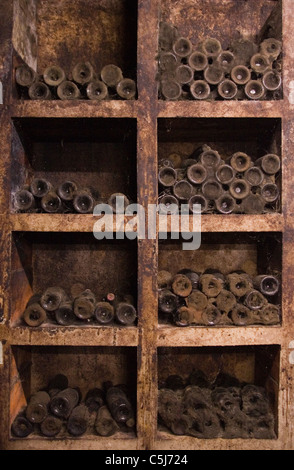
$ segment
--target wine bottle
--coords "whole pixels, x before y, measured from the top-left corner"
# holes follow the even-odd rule
[[[211,149],[212,148],[208,148],[203,152],[201,153],[200,158],[201,164],[207,169],[215,169],[220,165],[222,161],[220,156],[218,152]]]
[[[224,284],[224,280],[220,277],[215,274],[211,274],[207,273],[208,274],[202,274],[200,277],[200,281],[202,292],[208,297],[216,297],[219,295],[223,288]]]
[[[280,309],[278,306],[268,303],[270,304],[265,305],[259,312],[260,318],[261,323],[268,326],[269,325],[275,325],[280,323]]]
[[[54,65],[46,68],[43,74],[44,81],[48,86],[57,87],[64,81],[66,80],[66,76],[64,71],[61,67]]]
[[[62,302],[67,300],[67,296],[65,291],[61,288],[56,286],[52,286],[54,287],[47,288],[41,297],[40,302],[43,309],[47,311],[52,312],[58,309]]]
[[[85,434],[88,428],[90,416],[88,408],[83,404],[82,404],[73,409],[69,417],[67,424],[67,429],[69,433],[70,434],[76,437],[83,436],[81,435]]]
[[[277,294],[279,290],[280,284],[278,279],[276,276],[263,274],[256,276],[253,280],[253,286],[260,291],[263,295],[272,296]]]
[[[207,82],[208,84],[213,85],[217,85],[224,80],[224,71],[219,66],[215,65],[209,65],[204,71],[204,78]]]
[[[98,435],[102,436],[107,437],[114,435],[118,430],[119,428],[117,424],[110,414],[110,412],[106,406],[101,406],[98,411],[97,414],[95,425],[95,429]]]
[[[73,200],[73,205],[76,212],[81,214],[85,214],[92,213],[94,209],[95,205],[95,200],[93,196],[92,192],[90,189],[84,188],[86,189],[81,189],[75,192],[75,194]]]
[[[235,170],[229,165],[227,164],[222,164],[216,169],[216,173],[215,173],[217,181],[221,184],[225,185],[229,185],[234,179],[236,174]]]
[[[274,91],[278,90],[281,86],[282,82],[282,78],[280,74],[275,71],[271,70],[264,74],[262,79],[262,83],[265,89],[269,91]]]
[[[192,286],[192,290],[197,290],[199,286],[199,282],[200,278],[198,273],[189,269],[182,269],[176,274],[182,274],[186,276],[191,282]]]
[[[186,275],[182,274],[178,274],[173,278],[172,285],[172,290],[174,294],[180,297],[187,297],[191,294],[192,290],[192,283],[191,281]]]
[[[223,99],[228,100],[233,99],[236,97],[238,90],[237,85],[232,81],[228,79],[224,79],[218,86],[218,93]]]
[[[246,154],[242,152],[237,152],[230,158],[230,163],[232,167],[236,172],[241,173],[242,173],[248,170],[253,165],[251,157]]]
[[[176,325],[176,326],[183,327],[190,326],[194,321],[194,312],[192,308],[184,306],[183,306],[178,309],[174,315],[173,320]]]
[[[238,200],[241,200],[246,198],[250,193],[250,186],[246,180],[244,179],[236,179],[230,184],[229,189],[230,193],[232,197]]]
[[[203,184],[207,177],[207,171],[203,164],[197,163],[187,168],[187,177],[189,181],[193,184],[194,184],[198,185]]]
[[[95,388],[88,391],[86,396],[85,399],[85,404],[88,408],[90,413],[97,411],[103,406],[104,406],[105,401],[105,397],[104,393],[101,389]]]
[[[231,77],[232,81],[241,86],[246,84],[250,81],[251,77],[251,72],[249,68],[244,65],[236,65],[231,71]]]
[[[34,178],[31,182],[30,186],[30,190],[33,195],[37,198],[41,198],[48,194],[52,187],[51,183],[46,180],[42,178]]]
[[[158,298],[159,310],[164,313],[169,314],[171,314],[175,312],[178,306],[177,297],[174,293],[167,289],[165,289],[161,291],[160,290]]]
[[[260,186],[262,183],[264,179],[264,174],[259,167],[255,166],[254,166],[246,170],[246,171],[244,175],[245,180],[252,186]]]
[[[257,80],[250,80],[245,86],[244,90],[247,97],[248,98],[253,100],[257,100],[262,99],[265,93],[265,89],[261,81]]]
[[[131,303],[127,301],[121,301],[123,302],[118,302],[115,306],[115,316],[117,320],[120,324],[128,326],[130,325],[134,325],[136,321],[137,317],[137,312],[135,306]]]
[[[109,87],[116,87],[121,80],[123,80],[123,74],[121,69],[117,66],[113,64],[109,64],[105,66],[104,66],[101,71],[101,78],[104,83]]]
[[[216,208],[219,213],[224,214],[230,214],[234,212],[236,212],[237,207],[235,199],[229,194],[225,193],[219,197],[215,202]]]
[[[108,204],[112,209],[115,214],[120,213],[118,214],[123,213],[125,212],[127,207],[130,205],[130,201],[126,195],[122,193],[114,193],[109,197],[108,202]],[[123,207],[121,207],[120,200],[116,198],[120,198],[123,203]]]
[[[165,270],[161,270],[158,272],[157,279],[158,287],[159,289],[168,288],[171,286],[173,277],[171,273]]]
[[[260,52],[261,54],[266,56],[271,62],[278,59],[279,55],[281,54],[282,48],[282,42],[274,38],[266,38],[260,45]]]
[[[73,409],[78,405],[79,401],[79,393],[76,389],[68,388],[55,395],[51,400],[50,405],[50,409],[53,414],[58,417],[64,419],[68,419],[71,414]]]
[[[80,295],[74,299],[73,307],[74,313],[76,317],[82,320],[87,320],[93,317],[95,311],[96,299],[94,294],[91,290],[87,289],[83,292]]]
[[[22,189],[18,191],[17,191],[14,196],[14,205],[15,209],[22,212],[26,212],[30,211],[35,208],[35,200],[33,194],[28,190]]]
[[[26,417],[30,422],[34,424],[38,424],[42,423],[47,416],[48,412],[48,407],[50,400],[49,394],[44,391],[40,391],[32,396],[26,409]]]
[[[274,175],[280,171],[281,165],[280,157],[278,155],[274,154],[267,154],[260,158],[256,161],[256,165],[261,167],[262,170],[268,175]]]
[[[106,99],[108,96],[108,89],[106,85],[103,81],[97,80],[96,80],[89,83],[86,90],[87,97],[91,100],[96,100],[100,101]]]
[[[208,65],[208,59],[206,55],[200,51],[195,51],[189,56],[188,61],[188,63],[191,68],[192,69],[196,71],[202,71],[206,69]]]
[[[131,100],[135,99],[137,90],[136,82],[133,80],[128,78],[124,78],[117,84],[116,89],[118,95],[123,99],[127,100]]]
[[[205,100],[209,98],[211,91],[209,84],[204,80],[197,80],[193,82],[192,82],[190,86],[190,92],[193,98],[199,100]]]
[[[277,185],[273,183],[268,183],[264,185],[261,190],[261,195],[265,202],[268,203],[272,203],[276,201],[279,197],[279,190]]]
[[[200,205],[201,207],[201,213],[205,213],[208,209],[208,200],[202,194],[198,194],[194,196],[193,196],[190,198],[188,203],[190,212],[198,214],[199,213],[198,209],[196,209],[195,205]]]
[[[176,182],[173,187],[173,192],[175,197],[179,200],[184,201],[188,201],[191,197],[193,192],[193,188],[191,184],[186,180],[182,180]]]
[[[193,290],[186,300],[187,304],[188,307],[192,308],[197,311],[202,311],[206,308],[208,304],[208,300],[206,295],[202,292],[199,290]]]
[[[175,100],[179,99],[182,93],[182,89],[180,85],[177,81],[173,79],[168,79],[170,80],[162,80],[161,83],[160,90],[163,97],[167,100]]]
[[[193,47],[191,42],[188,38],[180,37],[173,43],[173,50],[176,55],[181,58],[184,58],[189,56],[192,52]]]
[[[220,324],[222,317],[221,311],[214,305],[210,303],[202,313],[202,320],[204,324],[205,325],[210,326],[214,326]]]
[[[28,302],[26,306],[26,308],[23,315],[23,319],[25,323],[29,326],[34,327],[38,327],[42,325],[46,320],[47,319],[47,315],[45,309],[39,304],[41,297],[40,295],[33,295]]]
[[[229,313],[236,305],[237,301],[235,295],[231,292],[225,289],[223,289],[219,294],[216,299],[216,305],[218,309],[222,312]]]
[[[11,429],[13,436],[20,438],[24,438],[28,437],[32,433],[34,429],[33,426],[23,414],[19,414],[15,419],[11,425]]]
[[[77,190],[77,185],[75,182],[67,180],[58,186],[57,193],[60,198],[64,201],[72,201]]]
[[[40,429],[42,434],[47,437],[55,437],[61,432],[63,424],[63,421],[55,416],[50,415],[45,418],[45,419],[41,424]]]
[[[245,305],[250,309],[252,310],[256,310],[260,309],[266,305],[267,301],[263,294],[257,290],[253,290],[255,289],[249,291],[246,295],[245,301]]]
[[[238,298],[240,298],[244,296],[251,290],[253,285],[251,280],[247,274],[245,273],[240,273],[234,272],[227,275],[227,280],[230,291]]]
[[[231,318],[234,325],[239,326],[246,326],[254,324],[253,319],[253,315],[251,311],[245,305],[238,303],[237,304],[233,309],[231,313]]]
[[[258,53],[254,55],[253,55],[250,61],[250,65],[252,70],[258,74],[264,74],[270,67],[270,63],[268,59],[265,55]]]
[[[127,397],[122,388],[118,387],[110,387],[106,393],[106,401],[109,408],[111,414],[113,418],[118,424],[123,423],[130,427],[134,427],[134,414],[130,403]]]
[[[41,198],[41,206],[43,210],[47,213],[54,213],[61,212],[63,207],[61,199],[56,192],[51,190],[46,195]]]
[[[115,315],[114,307],[108,302],[98,302],[95,307],[94,315],[96,319],[99,324],[106,325],[112,323],[114,319]]]
[[[214,38],[205,38],[204,40],[199,43],[197,48],[203,52],[207,57],[214,58],[218,57],[219,55],[222,51],[222,47],[220,41]]]
[[[170,161],[173,167],[173,168],[178,169],[176,168],[181,168],[182,160],[182,156],[179,154],[174,152],[170,154],[169,154],[167,158],[168,161]]]
[[[228,51],[222,51],[218,56],[216,61],[219,66],[223,69],[225,73],[227,73],[231,72],[232,68],[234,67],[235,61],[235,57],[233,53],[231,51],[227,50]]]
[[[58,324],[64,326],[69,326],[74,324],[76,319],[75,315],[73,311],[73,305],[72,301],[66,301],[61,303],[57,310],[56,308],[55,315],[55,319]]]
[[[25,64],[18,66],[15,71],[15,77],[16,83],[20,86],[25,88],[29,88],[37,79],[37,75],[35,71],[32,68]]]
[[[50,100],[52,96],[49,87],[44,83],[40,81],[36,81],[30,86],[28,91],[29,97],[32,100]]]
[[[249,214],[260,214],[264,212],[265,206],[265,202],[263,198],[258,194],[249,194],[244,200],[243,198],[241,205],[239,206],[242,213]]]
[[[244,39],[242,36],[242,38],[235,40],[230,44],[229,49],[230,51],[234,53],[235,57],[236,64],[242,64],[249,65],[251,57],[258,52],[258,46],[252,41],[248,39]]]
[[[74,82],[75,82],[80,85],[84,85],[90,83],[95,78],[94,74],[94,70],[92,66],[89,62],[84,62],[86,63],[79,63],[75,65],[72,71],[72,75]]]
[[[176,172],[174,168],[165,166],[161,168],[160,169],[158,173],[158,180],[160,185],[166,188],[167,187],[171,187],[175,184],[177,179]]]
[[[173,196],[168,194],[163,195],[159,200],[161,214],[163,212],[166,214],[172,214],[176,212],[174,211],[178,211],[179,203],[176,197]]]
[[[182,85],[191,83],[194,77],[194,73],[191,67],[190,66],[181,64],[182,65],[177,66],[175,70],[175,79],[178,83]]]
[[[60,100],[76,100],[81,98],[81,94],[79,89],[75,83],[71,81],[67,80],[66,80],[59,85],[57,89],[57,94]]]
[[[175,70],[178,64],[178,59],[174,53],[169,51],[170,52],[162,52],[159,57],[158,64],[159,62],[159,67],[162,71],[166,72],[170,72]]]
[[[203,196],[209,200],[213,200],[214,201],[218,199],[222,196],[223,191],[222,187],[219,182],[215,179],[211,178],[204,182],[202,186],[202,190]]]
[[[165,22],[160,22],[159,33],[159,49],[166,51],[172,50],[172,46],[175,41],[179,35],[176,27]]]

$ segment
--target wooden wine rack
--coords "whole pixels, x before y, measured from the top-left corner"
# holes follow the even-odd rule
[[[0,252],[0,339],[2,343],[0,358],[0,448],[5,449],[77,449],[140,450],[255,449],[294,450],[294,370],[293,366],[294,336],[293,316],[294,312],[294,200],[293,196],[294,154],[294,77],[293,0],[283,0],[283,101],[226,101],[208,102],[185,101],[171,102],[158,100],[158,84],[156,80],[159,19],[176,24],[184,36],[213,34],[219,39],[235,34],[238,27],[243,33],[256,34],[277,4],[277,0],[228,0],[196,0],[116,0],[112,2],[87,0],[28,0],[2,0],[0,7],[0,76],[4,91],[4,104],[0,106],[0,213],[1,219]],[[42,257],[51,238],[68,247],[63,237],[72,235],[78,242],[79,234],[90,236],[96,219],[92,215],[62,214],[14,214],[10,203],[11,179],[22,169],[15,165],[12,145],[15,121],[28,123],[30,140],[38,135],[40,123],[55,119],[60,123],[66,119],[93,120],[130,120],[136,121],[136,139],[137,199],[144,207],[157,202],[158,128],[158,121],[185,120],[187,127],[197,119],[244,119],[247,136],[254,125],[254,119],[261,117],[265,124],[275,118],[281,125],[282,159],[282,213],[259,215],[203,215],[201,231],[205,234],[254,234],[262,240],[267,233],[281,236],[282,304],[282,324],[275,327],[254,326],[249,328],[179,328],[158,324],[157,273],[160,256],[158,240],[139,240],[133,251],[137,265],[138,327],[28,328],[12,322],[12,305],[20,311],[29,295],[26,271],[34,270],[33,259],[40,253]],[[223,349],[235,355],[237,364],[240,351],[250,351],[250,375],[270,373],[276,400],[277,440],[212,439],[204,440],[170,434],[157,428],[157,401],[158,379],[165,366],[165,354],[172,355],[174,364],[178,364],[178,371],[201,351],[221,354]],[[124,437],[120,434],[109,438],[90,436],[80,439],[50,440],[40,438],[12,439],[10,435],[11,422],[34,387],[43,382],[38,375],[49,373],[51,362],[58,365],[58,355],[66,373],[65,355],[69,354],[68,370],[82,364],[89,375],[97,373],[93,357],[97,352],[101,364],[106,364],[118,374],[120,364],[123,371],[118,379],[122,380],[134,370],[133,378],[137,396],[137,435]],[[63,61],[90,56],[92,60],[101,55],[110,62],[111,56],[105,36],[121,22],[120,37],[114,34],[117,48],[112,51],[118,61],[125,45],[122,65],[132,62],[128,54],[137,54],[137,73],[138,99],[133,101],[73,102],[19,100],[15,89],[13,71],[20,58],[31,64],[37,62],[41,69],[51,60],[63,66]],[[113,19],[100,28],[95,23],[95,11],[109,12],[107,8],[113,9]],[[128,31],[128,22],[137,17],[135,35]],[[92,15],[84,41],[76,41],[77,35],[83,36],[83,29]],[[62,4],[67,15],[61,24],[57,13]],[[101,277],[107,275],[111,268],[101,265]],[[49,233],[49,241],[41,241],[44,232]],[[211,126],[211,141],[215,140]],[[271,366],[265,359],[271,357]],[[37,47],[34,39],[38,35]]]

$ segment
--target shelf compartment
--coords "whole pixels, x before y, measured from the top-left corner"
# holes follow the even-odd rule
[[[103,0],[95,1],[78,0],[74,3],[68,0],[61,4],[56,0],[45,1],[41,0],[31,0],[27,3],[20,0],[14,0],[14,27],[13,31],[14,61],[14,67],[24,62],[40,74],[50,65],[58,65],[62,67],[68,78],[76,62],[90,62],[99,76],[103,65],[114,64],[122,68],[124,76],[136,80],[137,68],[137,1],[123,0],[116,0],[110,3]],[[62,18],[70,18],[70,22],[65,22]],[[14,86],[14,99],[18,95]]]
[[[252,278],[260,274],[276,274],[280,285],[278,293],[272,297],[266,296],[269,303],[279,306],[281,316],[282,314],[282,283],[281,279],[282,267],[282,233],[227,233],[217,232],[215,233],[202,233],[200,249],[194,251],[182,249],[182,240],[173,240],[170,235],[167,240],[159,240],[158,271],[168,271],[174,277],[180,270],[189,269],[198,273],[203,273],[208,269],[212,269],[223,274],[225,278],[230,273],[238,271],[244,271]],[[171,315],[163,314],[159,311],[159,327],[164,329],[159,331],[159,335],[163,334],[164,341],[168,341],[169,334],[172,330],[170,325],[174,323]],[[174,329],[180,329],[183,333],[183,342],[187,336],[187,341],[191,340],[190,333],[185,331],[190,329],[194,330],[195,326],[181,328],[174,325]],[[226,325],[220,323],[214,325],[213,328],[228,328],[230,332],[234,326],[226,323]],[[206,326],[197,326],[206,331]],[[255,327],[250,324],[250,329]],[[243,304],[242,297],[240,303]],[[238,327],[243,329],[243,325]],[[211,300],[215,302],[216,298]]]
[[[136,201],[137,197],[136,166],[136,119],[95,119],[69,118],[65,119],[53,118],[16,118],[13,122],[11,181],[12,196],[18,190],[29,184],[33,178],[43,178],[49,181],[55,188],[67,180],[76,182],[78,188],[92,188],[98,192],[98,199],[106,203],[112,193],[124,193],[131,201]],[[11,211],[15,211],[13,204],[13,199]]]
[[[137,388],[136,379],[137,375],[136,370],[136,348],[128,347],[72,347],[68,346],[62,347],[40,347],[36,346],[26,347],[13,345],[11,349],[10,380],[10,397],[9,420],[10,426],[16,417],[26,406],[31,395],[38,391],[47,389],[49,381],[57,374],[64,374],[68,379],[69,387],[79,388],[81,399],[84,400],[86,393],[93,388],[103,388],[103,382],[111,381],[114,385],[125,384],[135,415],[136,415],[136,393]],[[86,434],[79,438],[74,438],[64,430],[55,438],[57,442],[64,444],[73,441],[69,446],[84,440],[85,447],[89,440],[103,448],[108,448],[110,442],[115,446],[124,441],[126,447],[131,440],[131,448],[136,442],[136,434],[135,429],[128,432],[120,430],[110,438],[104,438],[96,434],[90,425]],[[41,436],[37,428],[27,439],[18,440],[9,431],[10,445],[14,445],[12,441],[18,442],[18,445],[38,447],[39,443],[46,442],[46,438]]]
[[[274,432],[275,436],[270,439],[253,439],[253,442],[266,442],[269,447],[274,447],[279,434],[279,401],[280,347],[276,344],[271,345],[227,347],[163,348],[158,348],[158,380],[159,388],[165,388],[167,378],[174,375],[181,377],[182,381],[182,386],[187,387],[190,383],[189,378],[191,373],[200,371],[205,381],[198,385],[202,389],[212,390],[217,386],[227,387],[231,386],[242,387],[246,384],[252,384],[265,388],[270,404],[270,411],[274,418]],[[252,438],[245,437],[241,438],[236,436],[237,441],[223,437],[222,430],[218,438],[204,439],[194,437],[180,436],[175,435],[159,421],[156,447],[158,449],[165,449],[168,444],[172,447],[177,444],[181,449],[211,448],[226,448],[229,444],[233,448],[241,443],[241,447],[248,445]],[[188,442],[191,447],[186,447]],[[174,387],[176,387],[174,379]]]
[[[83,233],[13,232],[12,237],[12,251],[10,295],[10,322],[12,327],[24,325],[22,316],[27,303],[31,295],[38,292],[42,293],[46,288],[54,286],[62,287],[70,297],[72,285],[81,283],[87,289],[91,289],[99,302],[109,292],[133,295],[136,306],[137,298],[137,243],[126,240],[115,240],[99,241],[94,238],[93,234]],[[56,322],[48,319],[40,328],[58,329]],[[73,331],[77,328],[83,328],[87,322],[79,322],[68,328]],[[91,327],[100,328],[99,323],[91,323]],[[113,324],[119,335],[120,329],[118,324]],[[109,332],[109,341],[115,341]],[[106,341],[105,336],[102,334],[102,341]],[[128,334],[123,331],[122,338]],[[56,335],[61,339],[61,333]],[[100,339],[97,332],[97,342]],[[83,333],[85,340],[87,333]],[[43,338],[40,332],[39,339]]]

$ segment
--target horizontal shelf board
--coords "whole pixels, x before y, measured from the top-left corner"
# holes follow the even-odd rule
[[[131,346],[136,347],[138,344],[138,329],[135,327],[127,327],[123,328],[117,327],[84,327],[80,328],[55,326],[50,328],[39,328],[35,329],[26,327],[0,327],[0,338],[6,339],[12,344],[16,345],[65,346]]]
[[[279,439],[271,440],[247,439],[199,439],[187,436],[176,436],[164,431],[159,431],[157,434],[157,438],[155,441],[154,450],[243,450],[257,449],[260,450],[277,450],[283,448],[283,443]]]
[[[187,327],[184,328],[172,326],[165,326],[159,325],[157,332],[157,347],[193,347],[216,346],[236,346],[282,344],[283,342],[284,331],[282,327],[278,326],[270,327],[257,326],[247,327]]]
[[[134,100],[130,101],[111,100],[98,102],[85,100],[69,101],[50,100],[48,101],[29,101],[14,102],[10,107],[10,113],[11,117],[36,117],[61,118],[65,117],[82,118],[105,117],[105,118],[118,117],[137,117],[138,112],[139,102]]]
[[[166,117],[170,118],[177,117],[189,117],[193,118],[201,117],[214,118],[239,117],[249,118],[260,117],[274,117],[278,118],[283,116],[283,100],[277,101],[195,101],[163,101],[159,100],[158,105],[158,117]]]

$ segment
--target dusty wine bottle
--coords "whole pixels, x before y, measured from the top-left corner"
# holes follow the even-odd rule
[[[217,57],[222,51],[222,47],[220,41],[214,38],[206,38],[201,42],[199,43],[197,48],[203,52],[207,57]]]
[[[48,86],[44,83],[40,81],[35,81],[29,88],[28,93],[31,100],[48,100],[52,98],[51,92]]]
[[[96,100],[100,101],[106,99],[108,96],[108,89],[106,85],[103,81],[97,80],[96,80],[89,83],[86,90],[87,97],[91,100]]]
[[[81,436],[85,434],[88,428],[88,427],[90,416],[88,408],[83,404],[82,404],[73,409],[69,417],[67,424],[67,429],[69,433],[70,434],[76,437],[77,437]]]
[[[26,409],[26,417],[30,422],[34,424],[38,424],[42,423],[47,416],[48,412],[48,407],[50,400],[49,394],[43,391],[40,391],[32,396]]]
[[[194,73],[191,67],[190,66],[181,64],[181,65],[178,66],[175,71],[175,78],[178,83],[182,85],[191,83],[194,77]]]
[[[58,309],[56,309],[55,314],[55,319],[58,324],[64,326],[69,326],[74,324],[76,319],[76,318],[73,311],[73,305],[72,301],[64,301],[66,302],[61,302],[61,303]]]
[[[170,290],[166,289],[159,292],[158,300],[159,306],[159,310],[164,313],[169,314],[171,314],[175,312],[178,306],[177,298],[175,294],[173,294]]]
[[[171,167],[163,166],[165,167],[160,168],[159,172],[158,173],[158,180],[161,186],[166,187],[172,187],[176,182],[177,178],[176,171]]]
[[[68,388],[55,395],[51,400],[50,405],[50,409],[53,414],[59,418],[68,419],[71,414],[72,410],[78,405],[79,401],[79,393],[76,389]]]
[[[206,295],[202,292],[199,290],[193,290],[186,300],[187,304],[187,306],[192,308],[196,310],[197,311],[202,311],[206,308],[208,304],[208,300]]]
[[[236,326],[244,326],[251,325],[253,322],[253,317],[252,313],[245,305],[238,303],[233,309],[231,313],[231,318],[233,322]]]
[[[84,62],[86,63],[79,63],[75,65],[72,71],[72,75],[74,82],[75,82],[80,85],[84,85],[89,83],[95,78],[94,75],[94,70],[92,66],[89,62]]]
[[[123,390],[119,387],[110,387],[106,393],[106,401],[108,405],[111,414],[114,420],[118,423],[125,423],[129,427],[133,427],[134,423],[134,416],[133,412],[132,407],[126,395]]]
[[[107,437],[111,436],[117,432],[119,428],[117,424],[110,414],[110,412],[106,406],[101,406],[98,411],[97,414],[95,425],[95,429],[98,435],[102,436]]]
[[[280,157],[278,155],[274,154],[267,154],[260,158],[256,161],[256,165],[261,167],[261,168],[264,172],[265,173],[269,175],[274,175],[280,171],[281,165]]]
[[[41,206],[43,210],[47,213],[54,213],[61,212],[63,207],[61,198],[60,198],[56,192],[57,191],[50,190],[46,195],[41,198]]]
[[[261,323],[265,325],[274,325],[280,323],[280,309],[278,306],[271,304],[267,304],[259,311]]]
[[[211,178],[204,182],[202,186],[202,190],[203,196],[209,200],[213,200],[214,201],[220,198],[223,192],[222,186],[220,184],[217,180]]]
[[[213,326],[217,325],[221,322],[222,318],[222,316],[221,312],[215,305],[211,304],[210,303],[202,313],[202,320],[204,324],[204,325]]]
[[[65,201],[72,201],[74,197],[74,195],[78,188],[77,189],[77,185],[75,182],[67,180],[58,186],[57,193],[60,198]]]
[[[200,158],[201,164],[206,167],[204,168],[211,169],[215,169],[219,166],[221,162],[221,158],[218,152],[209,148],[202,153],[201,152]]]
[[[258,194],[249,194],[246,198],[242,200],[242,204],[240,205],[240,209],[242,213],[249,214],[259,214],[263,213],[265,206],[265,202],[262,197]]]
[[[234,66],[235,62],[235,58],[234,54],[230,51],[226,50],[228,51],[223,51],[218,55],[217,60],[217,64],[226,72],[224,73],[229,73],[232,69]]]
[[[176,153],[170,153],[167,158],[171,163],[173,167],[173,168],[177,169],[181,168],[182,160],[182,158],[180,154]]]
[[[158,287],[159,289],[168,288],[171,286],[173,277],[171,273],[169,271],[163,270],[158,271],[157,280]]]
[[[159,62],[159,67],[162,71],[166,71],[168,72],[173,71],[175,70],[177,65],[178,65],[178,59],[174,53],[170,52],[164,52],[160,54],[158,64]]]
[[[30,186],[30,190],[33,195],[37,198],[41,198],[47,194],[52,188],[52,187],[51,183],[46,180],[42,178],[34,178],[31,183]]]
[[[272,296],[277,294],[279,290],[280,283],[277,277],[272,275],[268,275],[262,274],[264,275],[259,275],[254,278],[253,281],[253,286],[260,291],[263,295]]]
[[[250,80],[245,86],[244,90],[247,97],[248,98],[254,100],[262,99],[265,93],[265,89],[261,81],[257,80]]]
[[[245,301],[245,305],[250,309],[252,310],[256,310],[260,309],[266,305],[267,301],[263,294],[257,290],[253,290],[255,289],[249,291],[246,295]]]
[[[109,197],[108,202],[108,204],[112,209],[115,214],[120,213],[118,214],[124,213],[130,202],[126,195],[122,193],[114,193]],[[117,199],[117,198],[121,198],[122,199]]]
[[[115,316],[117,320],[120,324],[128,326],[129,325],[133,325],[136,321],[137,317],[137,313],[136,309],[134,305],[128,301],[124,301],[122,302],[118,302],[115,306]]]
[[[42,434],[47,437],[55,437],[59,434],[61,430],[63,425],[63,421],[60,419],[54,416],[48,415],[45,419],[41,424],[40,429]]]
[[[135,99],[137,90],[136,82],[133,80],[128,78],[124,78],[117,84],[116,89],[118,95],[123,99],[127,100],[131,100]]]
[[[179,203],[176,197],[173,196],[168,194],[165,194],[164,196],[159,199],[160,209],[160,213],[171,214],[173,214],[178,211]]]
[[[175,54],[181,58],[187,57],[191,54],[192,50],[193,47],[191,42],[188,38],[180,37],[174,42],[173,46],[173,50]]]
[[[210,274],[206,273],[208,274],[202,274],[200,278],[200,283],[202,291],[207,297],[212,297],[210,298],[216,297],[220,294],[223,289],[224,283],[224,281],[222,277],[215,274]]]
[[[76,317],[82,320],[87,320],[93,317],[95,309],[96,301],[95,295],[94,294],[91,290],[87,289],[85,291],[81,293],[78,297],[74,299],[73,307],[74,313]]]
[[[206,55],[200,51],[195,51],[189,56],[188,61],[188,63],[191,68],[192,69],[196,71],[201,71],[205,70],[208,65],[208,60]]]
[[[66,76],[64,71],[61,67],[54,65],[46,68],[43,74],[44,81],[48,86],[57,87],[64,81],[66,80]]]
[[[199,286],[199,280],[200,278],[198,273],[189,269],[182,269],[176,274],[181,274],[185,275],[188,279],[190,279],[192,286],[192,290],[197,290]]]
[[[260,168],[256,166],[253,166],[246,171],[244,177],[247,182],[252,186],[260,186],[264,179],[264,175]]]
[[[51,312],[52,312],[58,309],[62,302],[67,300],[67,296],[66,292],[61,288],[56,286],[52,286],[54,287],[47,288],[43,294],[42,295],[40,301],[40,303],[44,310]]]
[[[246,198],[250,193],[250,186],[246,180],[244,179],[236,179],[230,184],[229,189],[230,193],[232,197],[238,200],[241,200]]]
[[[213,85],[217,85],[224,80],[224,72],[222,68],[216,65],[209,65],[204,71],[204,78],[207,82],[208,84]]]
[[[201,213],[205,213],[208,209],[208,200],[202,194],[198,194],[194,196],[193,196],[190,198],[188,203],[190,212],[193,213],[198,214],[199,212],[198,208],[196,207],[197,205],[201,207],[200,211]]]
[[[60,100],[75,100],[80,99],[81,96],[80,91],[76,84],[72,81],[66,80],[59,85],[57,89],[57,94]]]
[[[193,184],[199,185],[203,183],[206,180],[207,176],[207,171],[205,167],[201,164],[200,163],[196,163],[196,164],[189,166],[187,170],[187,177],[189,181]]]
[[[16,437],[20,438],[24,438],[28,437],[32,433],[34,429],[32,423],[30,423],[26,417],[21,414],[19,414],[15,419],[12,424],[11,428],[12,434]]]
[[[22,189],[18,191],[17,191],[14,196],[14,205],[15,209],[22,212],[26,212],[31,210],[35,208],[35,200],[33,194],[28,190]]]
[[[250,65],[252,70],[258,74],[263,74],[269,69],[270,65],[270,63],[268,59],[265,55],[258,53],[254,55],[253,55],[250,61]]]
[[[112,87],[116,87],[121,80],[123,80],[123,74],[121,69],[117,66],[113,64],[109,64],[105,66],[104,66],[101,71],[101,78],[102,80],[107,86]]]
[[[251,157],[246,154],[242,152],[237,152],[230,158],[230,163],[233,169],[237,172],[242,173],[246,171],[253,165],[252,162]]]
[[[268,183],[264,185],[261,190],[261,195],[265,202],[268,203],[272,203],[276,201],[279,197],[279,190],[277,185],[273,183]]]
[[[225,193],[219,197],[215,202],[216,208],[219,213],[224,214],[230,214],[236,211],[236,202],[234,198],[229,194]]]
[[[104,325],[109,324],[114,320],[115,314],[114,307],[108,302],[98,302],[95,307],[94,315],[98,323]]]
[[[75,211],[81,214],[85,214],[92,213],[95,205],[95,200],[92,193],[90,189],[86,188],[85,189],[81,189],[75,192],[75,194],[73,200],[73,204]]]
[[[236,64],[242,64],[249,65],[251,57],[258,52],[258,46],[252,41],[248,39],[240,38],[241,39],[234,40],[230,45],[229,49],[233,52],[235,56]]]
[[[162,96],[167,100],[175,100],[179,99],[182,93],[182,89],[180,85],[176,80],[171,79],[169,80],[163,80],[162,79],[160,88]]]
[[[39,304],[41,297],[42,296],[34,294],[29,300],[23,315],[23,319],[25,323],[29,326],[34,327],[38,327],[40,326],[46,321],[47,317],[45,309]]]
[[[185,306],[183,306],[178,309],[174,315],[173,321],[177,326],[182,327],[190,326],[193,322],[194,318],[194,313],[193,309]]]
[[[90,413],[94,412],[95,411],[97,412],[103,405],[104,407],[105,399],[105,395],[104,393],[101,389],[95,388],[88,391],[86,396],[85,399],[85,404],[88,408]]]
[[[260,50],[261,54],[266,56],[270,61],[272,61],[276,60],[279,56],[282,50],[282,43],[276,39],[274,38],[266,38],[260,45]]]
[[[246,295],[252,288],[252,283],[249,277],[246,273],[239,273],[235,272],[227,275],[227,280],[230,291],[238,298],[240,298]]]
[[[193,98],[199,100],[204,100],[209,98],[211,91],[209,84],[204,80],[195,80],[190,86],[190,92]]]
[[[234,67],[233,68],[231,72],[231,79],[238,85],[244,85],[250,81],[251,77],[251,72],[247,66],[243,65],[238,65]]]
[[[235,171],[230,165],[226,164],[221,164],[216,170],[216,178],[218,182],[224,185],[228,185],[229,184],[234,180],[236,172]]]
[[[187,297],[191,294],[192,290],[192,284],[191,280],[185,275],[183,274],[177,274],[173,279],[172,286],[172,290],[174,294],[180,297]]]
[[[26,65],[21,65],[16,68],[15,73],[15,79],[17,84],[22,87],[29,88],[37,79],[37,75],[35,71],[30,67]]]
[[[267,91],[274,91],[278,90],[281,86],[282,82],[282,78],[280,74],[275,71],[271,70],[267,72],[263,75],[262,81],[263,85]]]
[[[228,79],[224,79],[218,86],[218,93],[223,99],[228,100],[233,99],[236,97],[238,90],[237,85],[232,81]]]
[[[225,289],[223,289],[217,297],[216,300],[216,305],[219,310],[223,312],[228,313],[235,307],[236,303],[237,303],[236,298],[233,293]]]
[[[193,188],[191,184],[186,180],[180,180],[182,181],[178,181],[174,184],[173,189],[174,196],[178,199],[182,201],[188,201],[191,197],[193,192]]]

